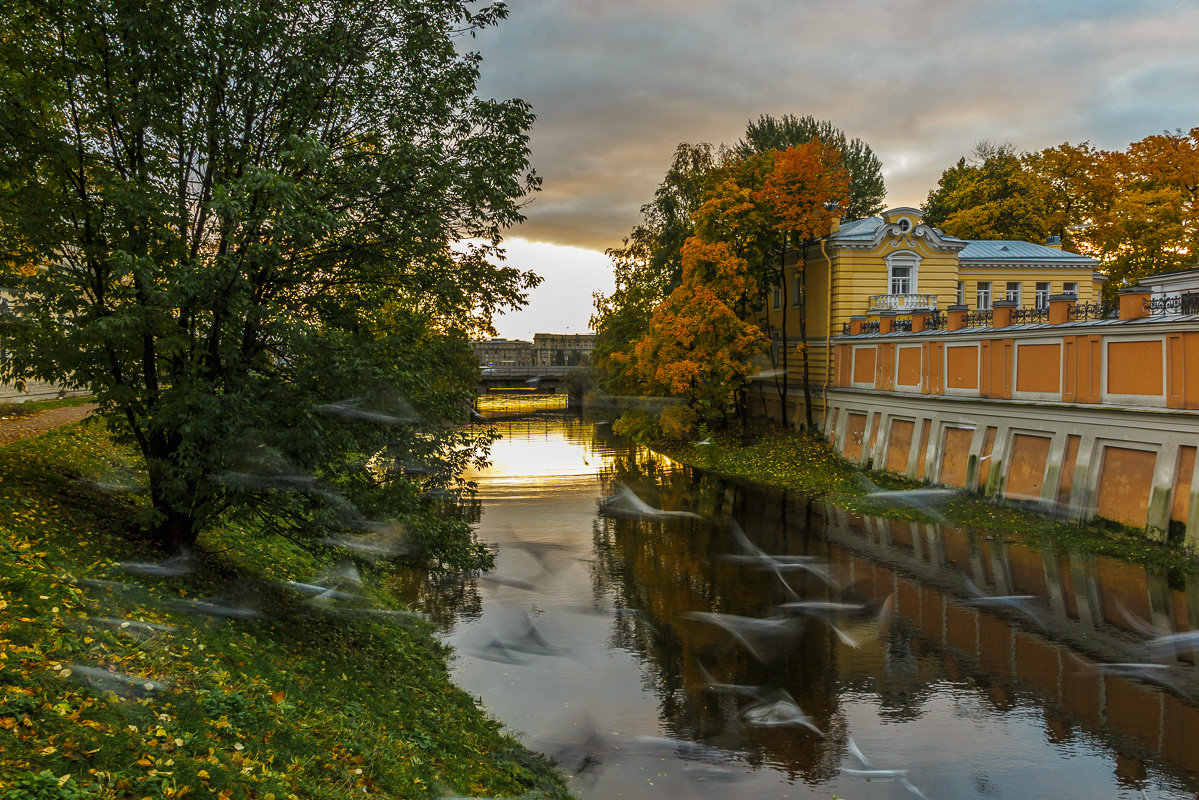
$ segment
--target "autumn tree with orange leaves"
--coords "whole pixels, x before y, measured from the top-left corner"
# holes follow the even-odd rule
[[[765,306],[768,295],[777,288],[781,293],[782,311],[776,327],[768,314],[760,320],[766,335],[773,339],[776,331],[784,343],[788,342],[787,309],[792,306],[790,282],[785,279],[788,260],[794,261],[801,296],[806,285],[803,256],[809,242],[828,233],[833,219],[842,213],[849,196],[849,174],[841,162],[839,151],[815,139],[806,143],[780,151],[772,150],[727,163],[720,171],[707,198],[696,214],[696,233],[708,239],[726,242],[738,256],[748,261],[757,306]],[[800,356],[806,419],[809,429],[814,427],[809,379],[808,353],[804,343],[807,333],[806,297],[794,297],[799,317]],[[769,347],[780,408],[785,409],[789,382],[786,373],[790,354]]]
[[[681,250],[682,278],[677,288],[654,310],[646,335],[635,345],[631,355],[615,355],[636,376],[647,393],[680,399],[682,404],[668,406],[659,418],[661,432],[680,438],[692,433],[697,422],[726,423],[750,369],[750,359],[764,351],[768,342],[759,327],[743,319],[735,308],[751,287],[747,261],[734,254],[729,244],[692,237],[686,241]]]

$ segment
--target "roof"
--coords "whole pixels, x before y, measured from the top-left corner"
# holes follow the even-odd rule
[[[871,239],[875,232],[884,222],[880,217],[872,216],[843,223],[839,229],[830,235],[830,239]]]
[[[1063,265],[1092,267],[1098,265],[1098,261],[1087,256],[1042,245],[1016,240],[969,240],[968,244],[959,255],[960,262],[1012,263],[1031,262],[1041,263],[1052,262]]]

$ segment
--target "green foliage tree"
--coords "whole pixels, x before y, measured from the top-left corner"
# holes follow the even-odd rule
[[[170,0],[14,0],[0,26],[0,238],[5,254],[0,283],[16,290],[22,314],[6,331],[13,358],[0,366],[0,378],[49,380],[94,391],[106,423],[141,452],[148,469],[152,535],[166,547],[189,547],[203,529],[229,513],[254,513],[288,536],[309,538],[399,519],[410,547],[457,568],[480,560],[467,526],[429,485],[453,488],[457,468],[481,455],[488,438],[459,429],[476,372],[466,338],[489,329],[493,311],[522,303],[535,276],[495,264],[503,229],[520,219],[520,199],[537,184],[528,164],[529,106],[476,97],[479,57],[459,49],[458,40],[502,19],[505,7],[454,0]]]
[[[843,212],[847,219],[862,219],[883,210],[886,191],[880,162],[867,143],[858,138],[851,139],[830,122],[806,115],[802,117],[786,114],[778,118],[768,115],[761,115],[757,121],[749,122],[744,136],[732,149],[735,155],[742,158],[772,150],[782,151],[817,139],[841,153],[842,166],[849,172],[849,199]]]
[[[982,142],[976,146],[971,162],[963,158],[943,173],[937,187],[931,191],[923,208],[925,222],[938,226],[950,235],[968,239],[1004,239],[1042,242],[1050,229],[1048,206],[1048,188],[1039,175],[1027,166],[1011,145]]]

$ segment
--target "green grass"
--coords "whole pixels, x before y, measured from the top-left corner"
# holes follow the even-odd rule
[[[143,798],[423,798],[454,794],[543,797],[567,797],[560,775],[510,737],[449,679],[445,653],[423,621],[383,622],[303,613],[300,598],[277,586],[280,579],[307,579],[319,566],[315,558],[280,539],[227,528],[201,539],[199,572],[185,578],[131,578],[113,569],[117,560],[162,558],[140,539],[134,520],[142,502],[138,493],[105,491],[96,484],[136,486],[138,474],[133,457],[113,445],[100,424],[73,425],[0,450],[0,799]],[[163,599],[204,597],[232,585],[266,614],[266,619],[220,621],[172,611]],[[165,685],[162,691],[91,685],[81,667],[103,668]],[[178,627],[176,632],[141,637],[88,621],[97,617],[122,617]],[[86,577],[134,583],[133,589],[106,594],[76,583]]]
[[[898,519],[931,521],[927,515],[912,507],[869,499],[865,477],[883,489],[913,488],[922,484],[891,473],[863,471],[839,457],[825,440],[761,424],[746,437],[731,433],[711,437],[712,444],[705,446],[658,440],[649,445],[679,462],[725,476],[821,498],[858,513]],[[936,509],[953,524],[962,528],[1021,540],[1043,546],[1107,555],[1149,563],[1158,567],[1199,573],[1199,562],[1191,552],[1176,544],[1161,544],[1147,539],[1142,531],[1101,520],[1084,524],[1066,521],[1038,511],[1000,504],[963,492],[957,499]]]

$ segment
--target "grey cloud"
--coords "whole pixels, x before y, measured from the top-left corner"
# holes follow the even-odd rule
[[[1199,10],[1192,3],[1074,0],[1070,2],[897,0],[889,3],[858,0],[834,3],[801,0],[515,0],[508,20],[474,41],[485,57],[481,90],[486,95],[530,100],[539,118],[532,136],[533,156],[545,186],[527,210],[528,221],[514,234],[531,239],[601,249],[618,244],[652,194],[678,142],[734,142],[748,120],[762,113],[813,114],[870,143],[883,162],[891,205],[919,204],[943,170],[981,139],[1011,142],[1023,150],[1088,140],[1100,147],[1119,148],[1152,132],[1199,124],[1194,88],[1199,82],[1199,56],[1192,43],[1199,27]]]

